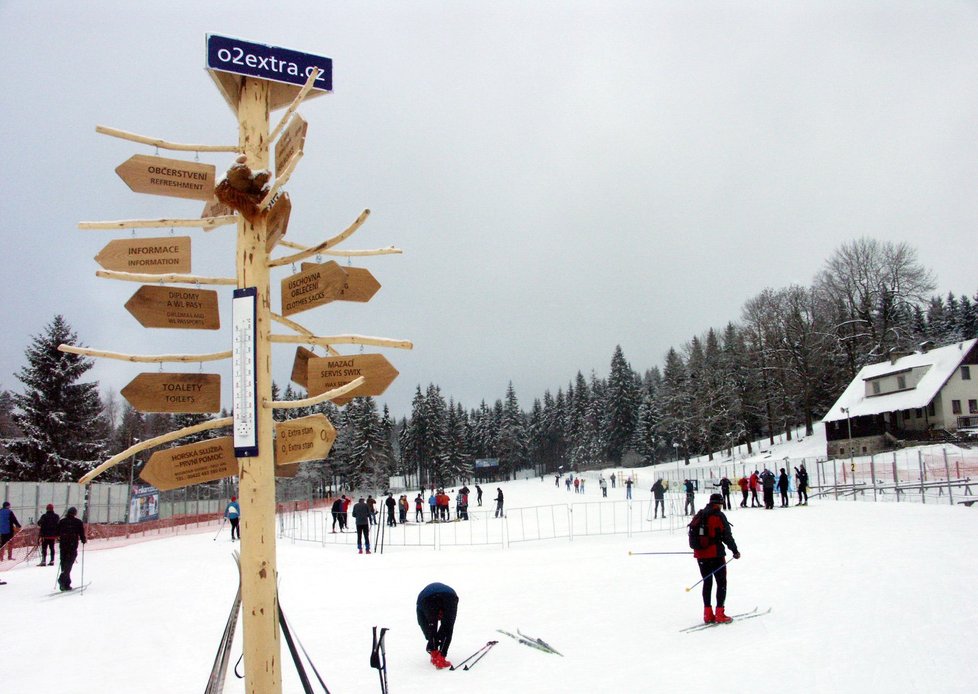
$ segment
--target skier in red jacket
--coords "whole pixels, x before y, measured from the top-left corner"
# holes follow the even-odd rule
[[[724,607],[727,587],[724,544],[730,549],[735,559],[739,559],[740,555],[733,537],[730,524],[722,510],[723,498],[721,494],[713,493],[709,502],[697,515],[699,521],[705,528],[705,546],[693,550],[694,557],[697,561],[703,581],[704,622],[709,623],[716,622],[723,623],[733,621],[726,616]],[[714,577],[717,585],[716,598],[717,609],[715,615],[712,606],[711,599]],[[691,525],[698,521],[695,517]]]

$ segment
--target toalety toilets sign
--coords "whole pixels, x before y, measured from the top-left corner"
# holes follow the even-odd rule
[[[206,34],[207,52],[207,68],[220,71],[295,85],[302,87],[315,68],[322,70],[312,89],[320,91],[332,91],[332,58],[300,52],[285,48],[250,42],[240,39],[211,34]]]

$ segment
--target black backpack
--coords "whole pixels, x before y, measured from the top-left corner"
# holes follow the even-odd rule
[[[709,509],[700,509],[693,517],[688,526],[688,543],[690,548],[695,550],[700,549],[704,549],[715,543],[717,539],[711,534],[707,520],[711,514]]]

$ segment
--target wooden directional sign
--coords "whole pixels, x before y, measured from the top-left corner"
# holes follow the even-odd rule
[[[234,455],[232,437],[222,437],[158,451],[153,454],[140,475],[143,480],[161,490],[169,490],[238,475],[239,469],[238,462]]]
[[[359,355],[310,358],[307,363],[307,392],[311,397],[346,384],[358,377],[364,376],[366,380],[364,384],[345,395],[331,400],[338,405],[342,405],[357,397],[376,396],[382,394],[399,373],[382,354],[360,354]]]
[[[294,463],[294,464],[275,467],[275,477],[290,478],[294,477],[298,474],[300,467],[300,463]]]
[[[328,454],[337,434],[335,429],[324,414],[315,414],[309,416],[285,421],[275,425],[275,467],[285,466],[304,461],[324,459]]]
[[[285,234],[288,226],[292,206],[288,193],[282,192],[274,198],[268,210],[266,219],[267,231],[266,250],[270,252]]]
[[[274,159],[276,175],[280,175],[284,168],[295,154],[303,150],[308,124],[299,114],[295,114],[288,125],[279,138],[275,146]]]
[[[343,301],[368,302],[381,287],[380,283],[376,280],[370,271],[364,268],[356,268],[348,266],[344,268],[347,274],[347,281],[334,300]],[[314,263],[303,263],[300,268],[304,271],[317,265]]]
[[[122,395],[135,409],[141,412],[193,413],[205,413],[220,411],[221,379],[220,374],[144,372],[140,374],[121,390]]]
[[[308,359],[317,357],[314,352],[304,347],[298,347],[296,353],[290,380],[306,389],[307,387]]]
[[[191,269],[191,239],[188,235],[179,237],[139,238],[118,239],[111,241],[95,256],[95,260],[106,270],[152,274],[177,273],[189,273]]]
[[[213,198],[215,185],[215,166],[201,163],[143,155],[135,155],[114,170],[134,192],[209,201]]]
[[[200,215],[201,219],[213,217],[234,215],[235,210],[213,196],[205,205]],[[207,231],[210,231],[217,227],[211,226],[202,227]]]
[[[216,290],[186,289],[152,285],[142,285],[124,306],[144,327],[155,328],[204,329],[215,330],[220,329],[218,299]]]
[[[288,316],[332,301],[342,289],[346,281],[347,274],[336,261],[331,261],[283,279],[281,283],[281,316]]]

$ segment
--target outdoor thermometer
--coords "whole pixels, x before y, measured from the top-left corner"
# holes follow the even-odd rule
[[[234,289],[232,307],[232,387],[234,452],[236,457],[254,457],[258,455],[257,423],[256,344],[256,309],[257,287]]]

